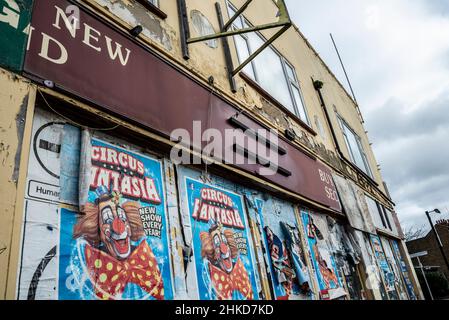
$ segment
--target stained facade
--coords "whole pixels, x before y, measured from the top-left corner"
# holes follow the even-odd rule
[[[56,0],[36,1],[0,0],[2,43],[12,38],[21,45],[0,52],[1,166],[0,267],[0,294],[3,299],[187,299],[220,300],[297,299],[301,300],[368,299],[415,300],[423,297],[403,239],[402,231],[369,142],[359,108],[295,26],[288,23],[285,32],[233,77],[228,76],[230,68],[243,62],[276,33],[271,29],[234,35],[186,45],[188,39],[218,33],[245,1],[162,0],[158,1]],[[270,136],[259,146],[270,164],[276,159],[278,166],[273,175],[262,175],[267,164],[258,162],[235,165],[218,161],[180,164],[173,160],[172,148],[181,144],[177,131],[192,146],[180,149],[196,160],[207,143],[196,137],[195,123],[201,123],[200,138],[204,130],[213,128],[219,133],[237,129],[237,141],[218,150],[232,158],[249,156],[238,140],[257,137],[258,129],[273,130],[279,137],[275,143]],[[255,2],[229,26],[234,31],[276,22],[276,2],[265,0]]]

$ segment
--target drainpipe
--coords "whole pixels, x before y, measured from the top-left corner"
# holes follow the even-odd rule
[[[326,119],[331,132],[332,138],[336,149],[339,155],[344,159],[346,159],[345,158],[342,152],[337,139],[334,128],[331,122],[329,113],[326,106],[321,90],[323,86],[323,82],[318,80],[315,80],[312,78],[313,85],[318,94],[320,101],[322,107],[325,114]]]
[[[348,160],[341,150],[340,146],[336,137],[335,131],[330,119],[330,116],[325,103],[324,100],[321,90],[323,86],[324,85],[322,81],[316,80],[312,79],[313,85],[318,94],[320,101],[322,107],[325,114],[325,117],[330,128],[334,144],[339,155],[344,161],[353,166],[353,168],[356,168],[358,172],[374,184],[375,187],[379,187],[378,183],[375,181],[356,166],[352,164],[352,162]]]

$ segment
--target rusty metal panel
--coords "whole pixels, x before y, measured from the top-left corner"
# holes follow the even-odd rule
[[[33,31],[30,41],[30,47],[25,60],[25,72],[42,80],[52,80],[55,86],[94,103],[100,107],[168,137],[174,129],[185,128],[193,138],[193,121],[201,121],[205,130],[209,128],[209,124],[222,133],[226,129],[234,129],[228,120],[239,111],[234,107],[181,72],[160,59],[125,35],[116,31],[94,16],[80,9],[78,18],[79,25],[70,25],[74,18],[69,15],[71,3],[64,0],[37,1],[32,20]],[[280,144],[287,152],[280,158],[280,165],[285,172],[273,176],[261,177],[292,192],[341,212],[341,206],[328,168],[303,153],[288,143],[281,140]],[[259,123],[242,114],[239,119],[249,128],[256,130],[263,128]],[[260,171],[262,165],[238,165],[238,167],[253,175]]]
[[[0,0],[0,66],[2,66],[13,71],[20,71],[22,68],[26,45],[28,34],[28,29],[31,17],[31,12],[33,1],[31,0]]]

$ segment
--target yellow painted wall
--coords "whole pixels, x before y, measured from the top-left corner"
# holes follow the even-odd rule
[[[34,105],[35,94],[30,84],[23,79],[7,71],[0,69],[0,190],[0,299],[11,298],[15,298],[7,294],[7,282],[14,278],[16,267],[10,272],[9,265],[13,260],[17,258],[19,243],[18,233],[20,235],[21,215],[17,212],[22,212],[21,207],[23,203],[23,187],[22,193],[18,192],[21,187],[19,182],[21,173],[19,168],[26,168],[23,157],[21,157],[22,145],[26,150],[29,145],[29,140],[24,135],[24,133],[31,122],[30,105]],[[11,265],[17,265],[17,261]]]

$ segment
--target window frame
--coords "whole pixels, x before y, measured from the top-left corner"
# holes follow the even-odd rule
[[[395,224],[394,215],[393,217],[393,212],[386,207],[377,200],[370,195],[365,192],[365,196],[370,213],[375,214],[380,217],[380,221],[376,217],[372,217],[377,229],[397,234],[398,230]],[[371,212],[371,207],[372,207],[368,201],[370,201],[376,205],[376,212]],[[378,224],[379,221],[381,225]]]
[[[311,126],[311,124],[304,99],[303,94],[297,74],[296,70],[288,60],[280,54],[280,57],[283,63],[282,64],[284,71],[284,75],[288,84],[289,91],[291,96],[294,108],[300,119],[309,126]],[[300,103],[302,104],[302,108],[304,112],[305,120],[301,118],[298,103],[293,92],[293,88],[297,89],[299,93]],[[287,67],[289,67],[293,73],[295,79],[291,79],[288,72]]]
[[[387,230],[388,228],[385,218],[383,209],[381,208],[383,207],[380,203],[376,201],[377,209],[378,209],[378,213],[381,219],[382,223],[384,229]]]
[[[390,219],[388,213],[390,211],[386,209],[385,206],[382,205],[382,207],[385,217],[386,221],[388,225],[388,229],[393,232],[392,223],[391,225]]]
[[[234,44],[236,48],[237,57],[239,61],[244,60],[241,58],[241,54],[238,49],[237,46],[236,42],[235,37],[241,37],[246,46],[249,56],[251,55],[251,49],[250,45],[249,40],[246,34],[239,34],[241,35],[236,35],[232,38],[234,38]],[[249,65],[245,66],[245,68],[250,65],[252,74],[254,77],[254,81],[258,82],[257,81],[258,75],[257,75],[255,66],[254,61],[255,60],[252,60]],[[232,27],[235,30],[237,30],[234,26],[233,24]],[[251,78],[253,77],[251,75],[247,75]]]
[[[266,89],[262,85],[260,82],[254,58],[250,63],[254,78],[250,75],[246,76],[254,80],[258,85],[261,88],[274,98],[279,105],[297,118],[309,128],[313,130],[301,87],[295,67],[271,44],[268,48],[272,50],[278,57],[280,61],[286,84],[287,85],[293,109],[293,112],[276,98]],[[233,22],[232,27],[234,30],[238,30],[238,26],[235,21],[239,20],[242,27],[245,28],[245,24],[250,27],[253,26],[247,18],[242,14]],[[246,46],[250,55],[254,53],[257,49],[253,50],[250,43],[249,38],[245,33],[240,35],[236,35],[233,37],[242,37],[246,44]],[[228,18],[231,18],[230,10],[235,14],[237,11],[236,7],[228,0],[226,1]],[[268,40],[259,32],[255,31],[254,33],[260,38],[262,42],[266,42]],[[233,39],[235,48],[239,62],[244,62],[241,59],[240,54],[234,39]],[[299,94],[299,98],[301,101],[297,102],[293,90],[293,88],[297,89]],[[292,71],[295,79],[291,79],[286,67],[289,67]],[[302,107],[305,117],[303,120],[300,110]],[[297,105],[301,103],[301,106]]]
[[[373,172],[371,168],[369,163],[368,158],[364,149],[361,139],[348,123],[336,112],[337,117],[340,128],[345,140],[346,146],[350,156],[351,161],[355,166],[361,170],[366,174],[372,179],[374,178]],[[351,133],[352,133],[355,138],[358,147],[365,169],[360,167],[355,159],[354,153],[351,146],[348,136],[346,132],[346,128]]]

